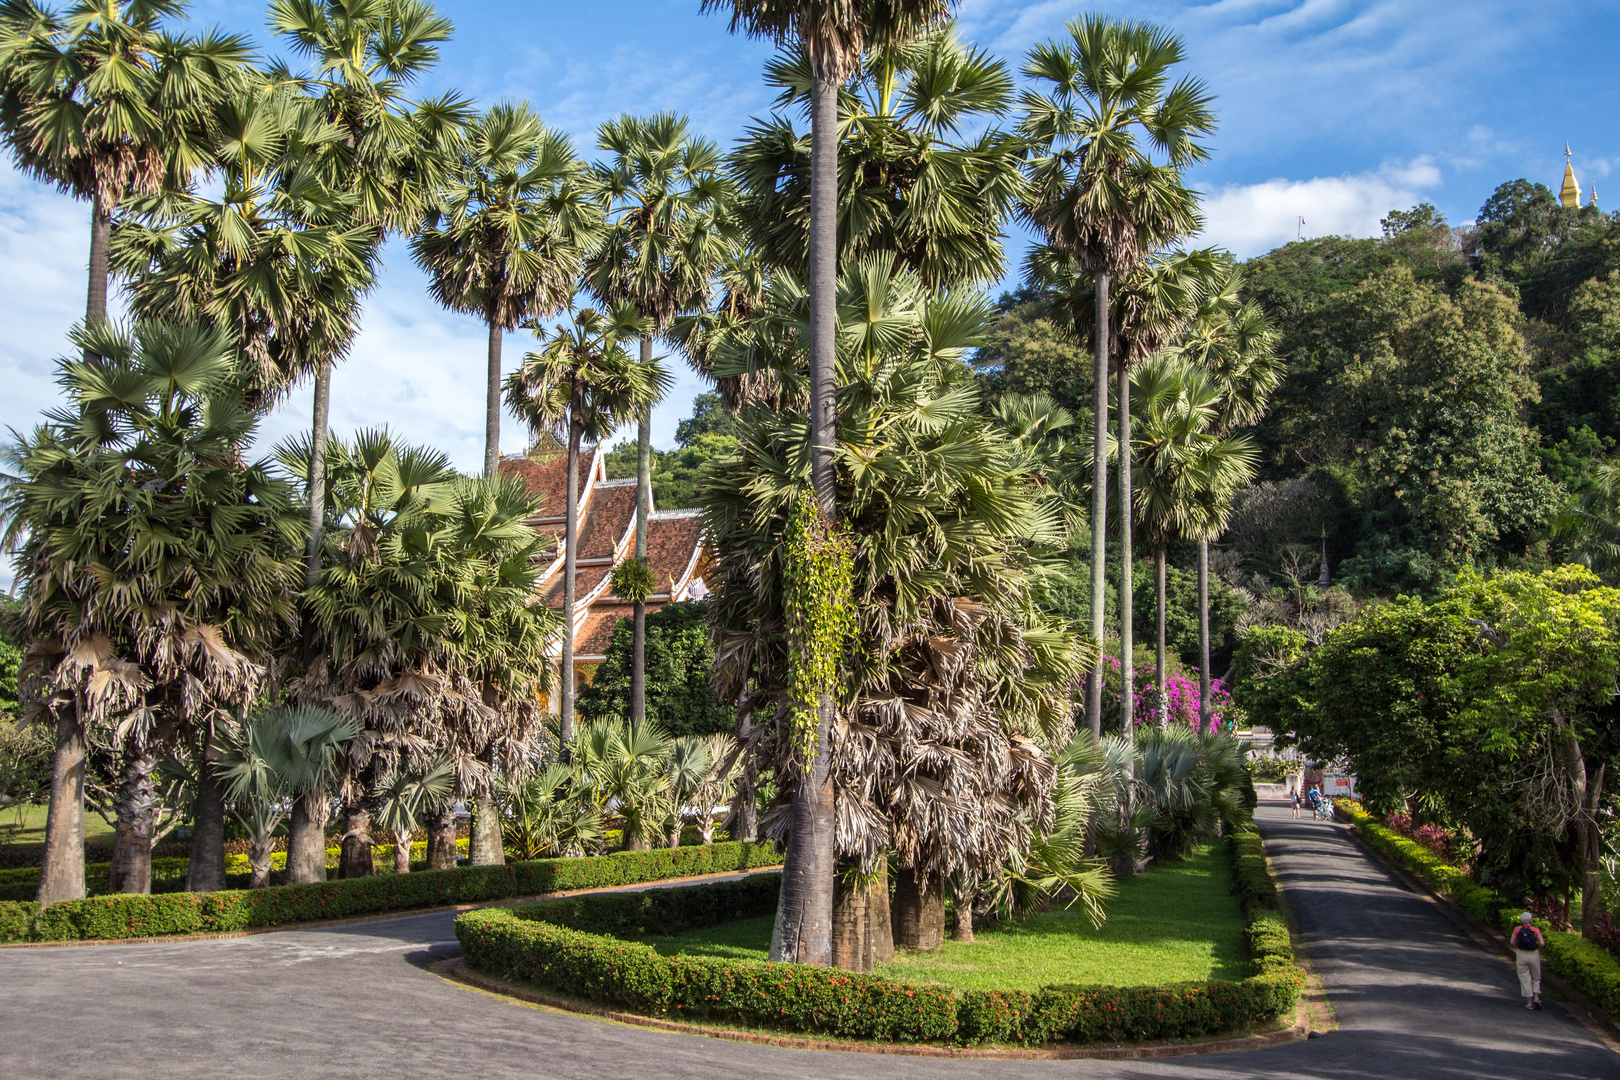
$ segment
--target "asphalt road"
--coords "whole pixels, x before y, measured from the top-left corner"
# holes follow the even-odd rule
[[[1286,810],[1266,807],[1259,814],[1262,828],[1341,1027],[1311,1041],[1255,1052],[1136,1062],[955,1060],[796,1051],[645,1030],[520,1005],[444,981],[424,966],[456,952],[450,915],[428,915],[326,930],[286,932],[212,942],[0,950],[0,1077],[15,1080],[162,1078],[530,1078],[600,1080],[611,1078],[837,1080],[845,1078],[1128,1077],[1473,1080],[1480,1078],[1620,1078],[1620,1058],[1556,1005],[1535,1014],[1523,1009],[1510,963],[1483,950],[1353,845],[1341,826],[1290,820]]]

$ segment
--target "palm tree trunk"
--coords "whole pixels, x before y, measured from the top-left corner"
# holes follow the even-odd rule
[[[97,325],[106,321],[109,286],[109,256],[111,225],[111,208],[99,190],[93,198],[91,240],[89,257],[86,326]]]
[[[1118,386],[1117,405],[1119,420],[1119,467],[1121,532],[1120,545],[1121,577],[1120,581],[1121,721],[1122,736],[1128,741],[1134,740],[1134,658],[1132,538],[1133,495],[1132,486],[1130,394],[1129,376],[1123,361],[1117,373]]]
[[[500,813],[492,793],[476,796],[473,801],[469,840],[468,864],[473,866],[504,865],[505,862]],[[491,783],[496,781],[498,756],[493,742],[486,750],[484,760],[490,771]],[[496,690],[491,680],[485,680],[482,697],[486,705],[494,709],[498,703]]]
[[[1155,684],[1155,723],[1162,729],[1168,725],[1168,713],[1166,667],[1166,632],[1167,582],[1166,549],[1161,545],[1155,553],[1156,593],[1156,661]]]
[[[150,748],[131,742],[115,795],[116,824],[108,887],[110,893],[150,893],[152,840],[160,807],[154,776],[156,757]]]
[[[457,863],[457,819],[453,803],[448,803],[428,824],[427,856],[427,870],[455,869]]]
[[[268,887],[271,868],[274,843],[272,830],[252,837],[249,855],[249,864],[251,873],[249,889],[262,889]]]
[[[330,360],[324,360],[317,366],[314,382],[311,455],[309,485],[309,531],[306,555],[306,586],[312,588],[318,583],[321,567],[321,542],[324,525],[324,492],[332,367]]]
[[[500,457],[501,395],[501,374],[503,330],[491,316],[488,321],[487,369],[484,476],[491,479],[497,477]]]
[[[832,954],[831,965],[846,970],[862,972],[871,970],[873,965],[873,952],[871,936],[871,898],[869,884],[854,874],[839,874],[835,884]]]
[[[286,871],[286,883],[295,884],[323,881],[327,880],[325,846],[326,792],[317,790],[302,793],[294,797],[288,831]]]
[[[952,938],[959,942],[972,943],[974,939],[973,905],[976,900],[977,889],[969,885],[965,885],[955,891],[955,902],[953,908],[953,919]]]
[[[576,391],[569,427],[567,454],[567,478],[564,556],[563,634],[559,705],[560,735],[565,760],[567,747],[573,737],[574,727],[575,676],[574,667],[574,616],[576,593],[576,549],[577,545],[580,447],[582,435],[579,420],[571,418],[578,413],[578,395]]]
[[[1201,730],[1209,730],[1212,712],[1211,696],[1209,603],[1208,586],[1208,539],[1201,538],[1198,543],[1197,589],[1200,661],[1200,700],[1199,713]]]
[[[361,805],[344,806],[344,832],[340,845],[341,849],[338,877],[344,879],[371,876],[374,872],[373,839],[369,831],[370,813]]]
[[[878,860],[877,869],[869,890],[869,897],[871,905],[870,920],[870,931],[874,963],[885,961],[894,957],[895,949],[889,888],[888,859],[884,856]]]
[[[770,960],[826,966],[832,959],[832,927],[836,852],[834,830],[835,824],[831,773],[830,696],[822,704],[815,758],[800,774],[791,810],[791,829],[784,857],[783,875],[770,955]]]
[[[223,793],[213,770],[214,744],[211,732],[204,736],[199,762],[193,811],[194,832],[192,837],[186,891],[195,892],[209,892],[222,890],[226,887],[224,846],[225,812]]]
[[[43,908],[60,901],[82,899],[85,895],[84,846],[84,784],[87,749],[84,734],[79,725],[79,709],[62,707],[57,713],[56,739],[46,831],[37,900]]]
[[[842,79],[823,62],[816,62],[812,74],[809,281],[811,388],[811,476],[813,488],[829,521],[838,521],[833,451],[836,434],[835,361],[837,246],[837,96]],[[833,788],[830,761],[834,707],[831,695],[824,695],[819,708],[815,758],[800,771],[795,788],[789,837],[770,956],[771,960],[824,966],[831,962],[836,852]]]
[[[894,941],[897,946],[917,951],[937,949],[944,941],[945,923],[944,899],[942,885],[936,878],[931,889],[925,891],[913,869],[905,868],[899,871],[895,890],[893,919]]]
[[[411,860],[412,838],[409,832],[401,831],[394,834],[394,869],[397,874],[408,874],[411,870]]]
[[[644,563],[648,556],[647,538],[651,499],[650,480],[650,424],[651,404],[642,409],[638,421],[637,446],[638,451],[634,557]],[[645,641],[646,607],[644,599],[637,599],[633,609],[633,629],[630,710],[632,723],[641,723],[645,718]],[[642,336],[640,358],[644,366],[652,363],[652,341],[650,336]]]
[[[1102,729],[1102,697],[1104,664],[1100,649],[1105,631],[1107,475],[1109,344],[1109,272],[1100,269],[1095,275],[1096,307],[1094,355],[1094,436],[1090,579],[1091,589],[1090,634],[1099,649],[1098,658],[1087,681],[1086,698],[1086,718],[1093,739],[1100,740]]]

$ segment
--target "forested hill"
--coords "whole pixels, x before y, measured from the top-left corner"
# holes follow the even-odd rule
[[[1433,589],[1461,566],[1536,564],[1559,555],[1549,528],[1566,495],[1588,483],[1595,460],[1614,447],[1620,424],[1620,218],[1591,207],[1564,209],[1547,187],[1520,180],[1499,186],[1470,228],[1452,228],[1428,205],[1386,217],[1382,239],[1327,238],[1290,244],[1247,263],[1248,290],[1278,326],[1289,372],[1256,436],[1264,451],[1263,478],[1270,488],[1250,498],[1234,532],[1270,548],[1314,538],[1324,523],[1338,579],[1359,593]]]
[[[1564,556],[1551,525],[1569,496],[1591,485],[1594,467],[1620,439],[1620,218],[1591,207],[1565,209],[1546,186],[1518,179],[1497,188],[1470,227],[1453,228],[1428,204],[1388,215],[1381,239],[1328,237],[1289,244],[1245,263],[1245,296],[1259,300],[1278,332],[1288,371],[1264,421],[1250,433],[1263,451],[1260,480],[1239,498],[1223,545],[1228,579],[1317,577],[1323,529],[1335,582],[1361,597],[1437,589],[1464,566],[1535,566]],[[1043,313],[1038,295],[1027,291],[1003,297],[1004,318],[978,362],[990,392],[1047,393],[1079,415],[1089,416],[1090,374],[1084,346],[1074,345]]]

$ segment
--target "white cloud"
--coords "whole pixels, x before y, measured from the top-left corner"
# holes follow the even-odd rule
[[[1258,254],[1295,239],[1300,232],[1307,238],[1328,235],[1371,236],[1380,233],[1380,221],[1392,209],[1407,209],[1420,201],[1422,191],[1440,184],[1440,172],[1431,160],[1423,158],[1404,164],[1390,166],[1375,173],[1301,180],[1275,179],[1255,184],[1225,186],[1207,193],[1202,203],[1207,222],[1199,241],[1226,248],[1242,258]]]

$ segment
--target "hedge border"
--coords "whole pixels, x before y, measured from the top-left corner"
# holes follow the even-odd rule
[[[759,875],[742,882],[612,896],[588,896],[465,913],[455,923],[466,966],[498,979],[549,988],[571,997],[654,1017],[718,1021],[760,1028],[880,1042],[1036,1046],[1061,1041],[1118,1043],[1196,1038],[1256,1027],[1292,1012],[1304,985],[1257,833],[1248,831],[1222,842],[1232,856],[1234,884],[1246,916],[1246,940],[1257,972],[1245,980],[1194,982],[1142,987],[1050,986],[1034,991],[962,991],[907,984],[870,974],[796,965],[702,957],[661,956],[649,946],[612,936],[614,932],[671,932],[772,911],[780,875]]]
[[[733,842],[702,846],[613,853],[602,856],[540,860],[502,865],[378,875],[364,878],[209,893],[124,894],[60,902],[42,911],[33,901],[0,901],[0,944],[123,940],[199,934],[216,934],[543,895],[754,869],[781,863],[773,844]]]
[[[1517,926],[1522,907],[1509,904],[1499,892],[1474,882],[1463,869],[1450,865],[1425,847],[1377,822],[1357,801],[1337,799],[1338,812],[1373,847],[1435,891],[1490,928],[1507,933]],[[1573,933],[1553,930],[1544,918],[1534,920],[1546,939],[1542,954],[1543,966],[1606,1012],[1612,1022],[1620,1022],[1620,961],[1609,951]]]

